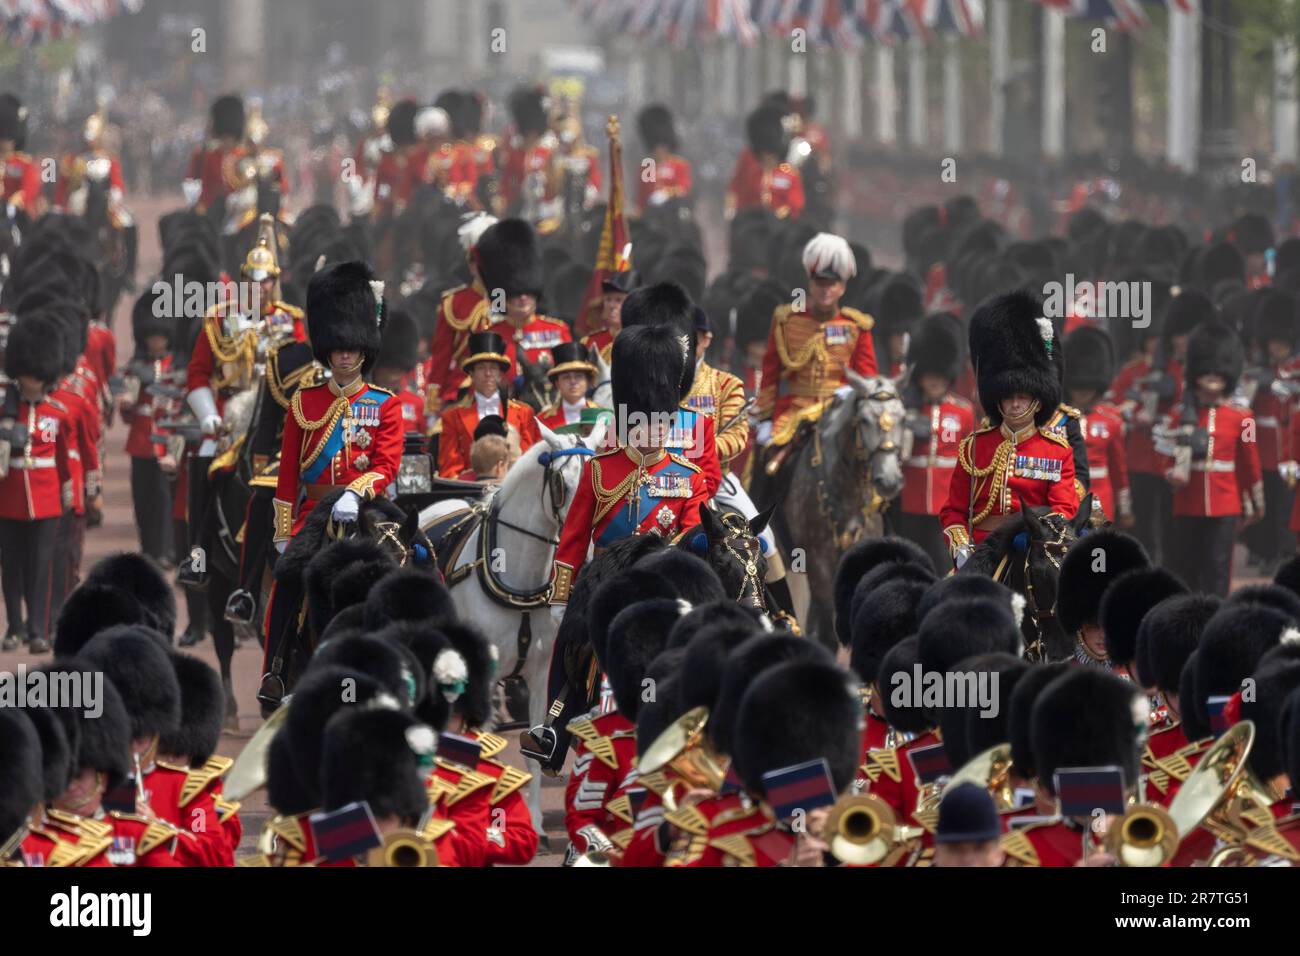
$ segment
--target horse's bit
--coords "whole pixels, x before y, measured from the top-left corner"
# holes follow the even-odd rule
[[[764,613],[768,612],[763,595],[763,586],[759,573],[759,559],[761,548],[749,528],[743,516],[732,512],[725,512],[720,519],[728,534],[721,539],[723,545],[730,555],[744,566],[744,575],[739,592],[735,599],[737,603],[744,603],[747,594],[752,591],[754,598],[754,606]],[[741,539],[743,553],[738,552],[732,543],[734,539]]]

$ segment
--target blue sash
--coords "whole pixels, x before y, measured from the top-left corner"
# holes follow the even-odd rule
[[[654,515],[670,499],[684,499],[690,497],[690,485],[691,469],[670,460],[667,466],[650,476],[651,480],[639,488],[635,499],[625,498],[611,513],[610,519],[595,541],[598,547],[608,547],[617,541],[636,533],[647,517]]]
[[[325,473],[334,457],[344,446],[346,416],[340,416],[335,422],[329,434],[322,440],[323,448],[310,467],[303,470],[301,479],[307,483],[316,483],[320,476]],[[361,424],[373,427],[378,422],[377,409],[390,396],[372,389],[368,389],[354,398],[351,404],[352,417],[356,420],[361,420]],[[364,399],[372,400],[363,404]]]

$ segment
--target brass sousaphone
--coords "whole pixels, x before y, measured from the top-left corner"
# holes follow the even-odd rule
[[[668,726],[650,746],[638,762],[639,773],[643,775],[656,772],[666,767],[671,768],[690,788],[703,788],[718,792],[726,775],[726,758],[715,753],[704,734],[709,714],[707,707],[701,706],[688,711]],[[665,793],[664,802],[669,813],[676,809],[670,790]]]

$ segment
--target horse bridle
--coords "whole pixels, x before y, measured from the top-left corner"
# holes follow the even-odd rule
[[[735,602],[743,604],[748,593],[752,592],[755,599],[755,605],[763,614],[767,612],[763,584],[759,574],[759,558],[761,554],[761,547],[749,528],[748,523],[743,516],[732,512],[726,512],[721,517],[721,522],[727,533],[720,541],[731,556],[744,566],[744,575]],[[734,539],[742,539],[743,554],[738,552],[732,543]]]
[[[1041,608],[1036,598],[1031,569],[1031,557],[1033,548],[1039,547],[1043,549],[1044,556],[1059,574],[1061,567],[1061,557],[1068,548],[1068,544],[1065,539],[1070,529],[1067,524],[1062,523],[1054,528],[1056,535],[1055,540],[1032,540],[1027,543],[1023,569],[1026,592],[1026,607],[1034,624],[1036,636],[1034,642],[1026,648],[1026,656],[1032,663],[1038,663],[1044,660],[1043,636],[1045,623],[1056,618],[1056,604],[1055,600],[1050,608]]]
[[[549,490],[551,514],[557,525],[562,525],[565,491],[565,487],[562,473],[552,467],[557,460],[575,456],[594,456],[594,450],[580,443],[572,447],[545,451],[539,457],[539,462],[543,465],[544,471],[543,491],[538,494],[545,495]],[[537,534],[505,524],[534,538],[539,538]]]

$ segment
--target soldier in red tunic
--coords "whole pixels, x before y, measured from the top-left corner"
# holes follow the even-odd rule
[[[1188,341],[1183,402],[1168,414],[1157,434],[1157,452],[1165,457],[1166,474],[1175,489],[1168,566],[1194,590],[1226,596],[1230,588],[1232,554],[1239,522],[1251,525],[1263,516],[1264,500],[1255,421],[1250,411],[1228,401],[1242,373],[1244,361],[1242,345],[1235,331],[1225,323],[1214,321],[1199,326]]]
[[[11,383],[5,386],[0,417],[0,517],[0,568],[8,620],[2,649],[13,650],[24,639],[32,653],[48,652],[51,623],[51,579],[57,532],[61,517],[74,508],[71,457],[74,427],[68,408],[48,395],[62,369],[62,337],[52,333],[53,323],[34,316],[18,320],[10,332],[5,351],[5,373]],[[24,623],[24,603],[28,614]]]
[[[986,424],[961,441],[949,493],[939,516],[954,563],[960,568],[977,544],[1006,520],[1019,515],[1022,506],[1046,506],[1051,513],[1073,519],[1080,501],[1075,490],[1073,456],[1068,440],[1044,425],[1058,410],[1061,388],[1050,352],[1059,346],[1050,322],[1041,315],[1041,306],[1033,296],[1018,292],[999,296],[982,305],[971,318],[969,332],[971,359],[977,373],[980,402],[987,414]]]
[[[41,179],[39,166],[35,159],[25,152],[27,110],[15,96],[9,93],[0,94],[0,163],[3,167],[2,201],[14,210],[21,210],[34,219],[39,215],[41,202]]]
[[[473,382],[470,394],[442,414],[442,433],[439,440],[438,471],[444,477],[454,479],[470,469],[470,454],[478,423],[489,416],[497,416],[518,433],[520,452],[525,451],[541,438],[534,413],[531,408],[523,403],[509,398],[509,390],[501,386],[501,379],[510,366],[505,343],[495,331],[473,333],[469,338],[469,355],[465,358],[463,368]]]
[[[1292,413],[1296,384],[1292,379],[1295,362],[1296,322],[1296,296],[1275,287],[1260,293],[1252,315],[1252,371],[1247,377],[1246,387],[1251,393],[1251,408],[1255,420],[1265,502],[1265,518],[1241,535],[1265,574],[1270,574],[1283,557],[1295,551],[1295,539],[1282,516],[1289,518],[1294,495],[1287,482],[1287,475],[1295,476],[1296,450],[1291,447]]]
[[[542,258],[536,234],[528,223],[520,219],[506,219],[490,227],[478,241],[475,251],[490,313],[489,329],[504,339],[510,364],[506,371],[506,379],[517,393],[523,385],[526,374],[519,357],[530,366],[547,367],[551,360],[550,350],[561,343],[573,340],[568,324],[539,314],[537,309],[545,281]]]
[[[805,201],[802,179],[798,170],[785,161],[788,148],[788,137],[783,123],[784,117],[778,106],[767,105],[758,107],[747,119],[746,128],[749,146],[738,159],[729,184],[726,199],[726,210],[729,217],[738,211],[754,207],[769,209],[779,218],[797,219],[803,212]]]
[[[595,331],[582,337],[581,343],[594,354],[598,354],[607,367],[611,361],[613,341],[621,329],[621,308],[628,295],[640,285],[640,275],[634,268],[609,274],[601,283],[601,314],[600,327]]]
[[[331,519],[344,524],[357,521],[362,502],[383,495],[397,476],[404,440],[401,401],[392,393],[364,381],[380,351],[383,322],[383,288],[363,262],[355,261],[331,265],[311,276],[306,297],[310,340],[314,358],[332,374],[326,384],[298,389],[293,396],[285,423],[273,510],[274,544],[281,553],[321,499],[336,492]],[[277,581],[269,609],[262,697],[267,706],[282,699],[283,683],[273,664],[283,666],[284,641],[296,630],[301,595],[282,591]]]
[[[402,418],[405,432],[423,435],[426,429],[424,396],[412,390],[408,385],[410,374],[418,365],[420,336],[415,320],[407,309],[395,308],[388,312],[379,354],[376,360],[373,376],[375,384],[396,394],[402,404]]]
[[[246,119],[243,101],[238,96],[226,95],[214,100],[210,112],[210,139],[193,153],[183,188],[187,202],[200,214],[205,214],[219,200],[224,200],[238,185],[237,163],[247,153],[244,143]]]
[[[419,108],[413,99],[403,99],[393,106],[387,119],[387,129],[392,147],[382,154],[376,167],[373,217],[377,220],[399,215],[404,211],[423,181],[427,158],[425,146],[417,138],[414,122]]]
[[[484,213],[466,219],[458,229],[460,243],[465,252],[471,278],[471,284],[452,287],[442,295],[429,348],[426,394],[426,414],[432,418],[439,414],[443,406],[455,402],[466,380],[461,365],[470,334],[487,330],[492,320],[482,275],[481,259],[477,247],[481,238],[498,220]]]
[[[168,316],[155,316],[153,309],[156,297],[147,291],[137,299],[132,312],[132,332],[137,351],[126,371],[127,393],[122,397],[119,407],[128,432],[125,450],[131,461],[131,492],[141,552],[168,566],[174,564],[170,521],[173,485],[179,465],[166,444],[166,432],[154,422],[157,408],[166,404],[155,397],[155,391],[161,387],[171,368],[171,347],[173,323]]]
[[[974,411],[970,403],[951,391],[965,362],[963,330],[959,320],[948,312],[925,317],[910,342],[907,356],[908,378],[902,396],[907,409],[905,445],[910,441],[911,453],[904,455],[904,485],[894,523],[897,533],[923,547],[937,568],[947,565],[949,558],[938,516],[947,496],[960,442],[974,430]]]
[[[500,186],[500,200],[502,211],[532,221],[537,220],[546,191],[546,174],[556,142],[549,128],[548,113],[549,101],[544,89],[520,87],[510,94],[508,105],[514,124],[514,131],[509,141]]]
[[[1101,399],[1109,390],[1114,374],[1113,347],[1108,334],[1100,328],[1084,325],[1069,334],[1064,343],[1065,370],[1063,383],[1067,402],[1081,412],[1079,422],[1086,446],[1089,469],[1088,491],[1093,495],[1094,507],[1123,528],[1132,528],[1135,524],[1124,440],[1124,423],[1122,411]]]
[[[552,581],[551,605],[562,616],[575,575],[586,560],[590,547],[602,548],[631,534],[656,534],[674,541],[699,523],[699,510],[709,498],[702,470],[688,459],[666,450],[665,444],[673,417],[681,398],[681,383],[686,380],[688,354],[675,330],[662,324],[628,328],[615,340],[613,378],[617,447],[594,457],[584,465],[575,498],[568,511],[556,553]]]
[[[689,199],[692,189],[692,168],[690,162],[677,153],[679,146],[672,114],[665,105],[653,104],[642,109],[637,118],[638,128],[643,146],[653,163],[649,170],[642,163],[636,195],[636,211],[642,215],[649,207],[662,205],[670,201]]]

